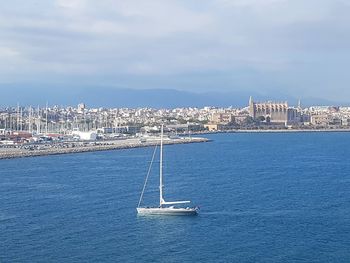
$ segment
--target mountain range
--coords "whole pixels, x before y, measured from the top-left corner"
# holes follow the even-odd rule
[[[52,87],[41,87],[9,85],[1,85],[0,107],[13,106],[18,104],[23,105],[44,105],[48,102],[49,105],[73,106],[83,102],[89,107],[141,107],[164,108],[189,107],[202,107],[206,106],[227,107],[231,106],[236,107],[244,107],[248,105],[249,96],[251,96],[258,101],[288,101],[290,105],[297,105],[298,98],[284,94],[280,94],[272,96],[265,94],[259,94],[255,92],[243,91],[237,91],[217,92],[213,91],[205,92],[196,92],[171,89],[132,89],[108,87]],[[344,103],[325,100],[317,98],[301,98],[302,106],[321,105],[345,105]]]

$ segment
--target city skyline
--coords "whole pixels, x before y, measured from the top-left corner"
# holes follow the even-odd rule
[[[284,129],[308,130],[313,129],[348,129],[350,122],[350,107],[321,106],[302,107],[300,100],[297,106],[289,105],[287,101],[279,102],[268,101],[259,102],[250,97],[248,106],[241,108],[206,107],[200,108],[193,107],[183,108],[170,108],[156,109],[148,107],[140,108],[111,108],[101,107],[97,108],[89,107],[83,103],[73,106],[66,107],[54,106],[36,107],[19,105],[3,109],[0,108],[0,134],[10,135],[13,131],[26,131],[30,134],[55,133],[65,134],[77,130],[96,132],[98,130],[102,133],[138,133],[143,126],[144,132],[152,132],[157,125],[163,124],[174,129],[186,130],[201,131],[237,130],[265,129],[269,130]]]
[[[2,7],[0,32],[2,36],[0,44],[0,91],[21,87],[33,90],[37,88],[46,89],[50,95],[56,89],[83,89],[87,86],[99,89],[106,86],[117,89],[167,89],[198,93],[214,92],[235,94],[246,93],[265,97],[312,98],[342,103],[350,101],[350,92],[347,86],[349,79],[346,69],[349,65],[349,19],[347,15],[350,7],[346,1],[340,0],[303,1],[277,0],[258,1],[254,0],[224,0],[202,1],[200,6],[193,1],[130,1],[126,2],[118,1],[58,0],[50,2],[40,2],[32,0],[24,2],[18,1],[5,2]]]

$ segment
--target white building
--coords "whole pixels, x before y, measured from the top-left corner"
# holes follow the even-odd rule
[[[73,136],[77,137],[81,140],[85,141],[96,140],[97,138],[97,133],[93,131],[91,132],[74,131],[72,133]]]

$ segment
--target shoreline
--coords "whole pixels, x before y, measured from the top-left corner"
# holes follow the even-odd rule
[[[58,148],[52,147],[44,149],[31,151],[26,149],[14,148],[7,149],[5,148],[0,148],[0,160],[8,159],[23,158],[44,156],[51,155],[71,154],[78,153],[101,151],[120,150],[138,148],[151,147],[160,143],[156,140],[151,140],[147,142],[141,142],[138,140],[131,140],[111,141],[98,142],[94,145],[82,145],[65,148]],[[224,133],[222,134],[247,133],[304,133],[341,132],[343,133],[350,132],[350,129],[294,129],[296,130],[288,129],[283,130],[265,129],[254,129],[250,130],[229,130],[223,131],[201,132],[195,132],[190,135],[200,135],[217,134]],[[162,142],[166,145],[183,144],[193,143],[210,142],[210,139],[202,137],[183,137],[180,139],[172,139]]]
[[[138,142],[122,141],[117,144],[116,143],[110,144],[91,145],[85,146],[78,146],[70,148],[52,148],[41,150],[36,150],[32,151],[20,149],[13,149],[9,150],[5,149],[0,149],[0,160],[8,159],[23,158],[43,156],[54,155],[69,154],[100,151],[118,150],[149,147],[155,146],[160,143],[156,141],[144,142]],[[166,141],[162,141],[164,145],[170,145],[181,144],[196,143],[209,142],[212,140],[205,138],[194,137],[192,138],[186,138]]]
[[[261,129],[241,130],[237,129],[239,130],[226,130],[220,131],[204,132],[192,133],[190,134],[197,135],[213,134],[228,133],[306,133],[311,132],[309,133],[332,132],[350,132],[350,129]]]

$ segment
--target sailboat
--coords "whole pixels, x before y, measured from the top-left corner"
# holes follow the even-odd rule
[[[160,178],[159,183],[159,207],[140,207],[140,206],[145,188],[154,158],[156,150],[156,147],[155,149],[145,182],[140,198],[139,203],[137,209],[137,213],[140,215],[197,215],[198,211],[198,207],[175,207],[175,205],[186,204],[190,203],[190,201],[174,201],[168,202],[164,200],[163,193],[163,124],[161,127],[160,151],[160,161],[159,174]]]

